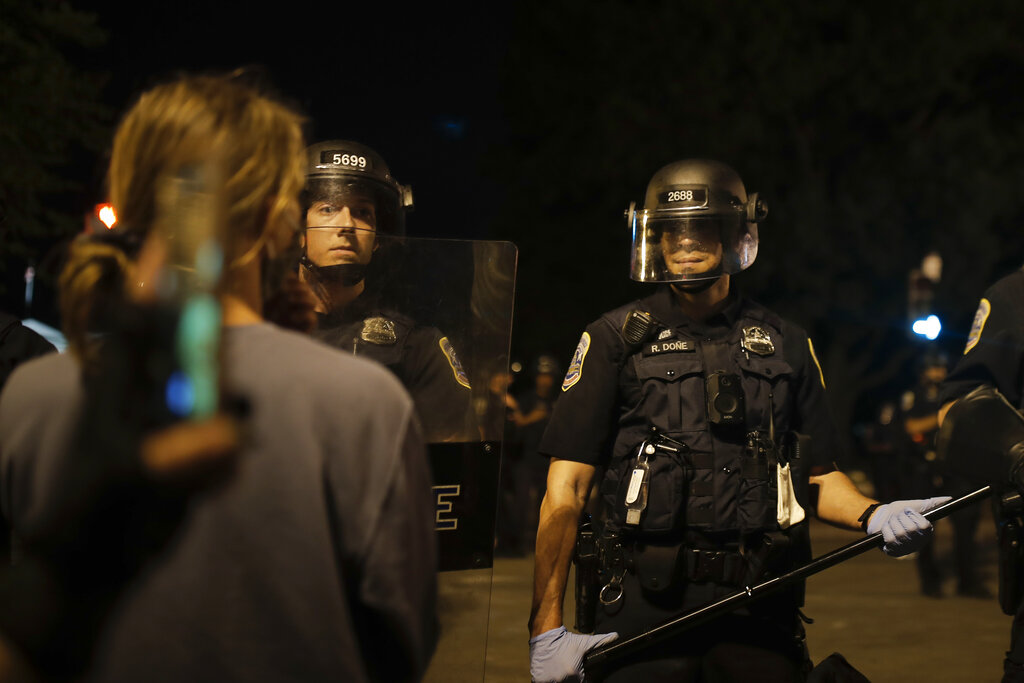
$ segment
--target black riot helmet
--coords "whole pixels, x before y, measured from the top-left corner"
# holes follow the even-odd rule
[[[674,162],[657,171],[648,184],[642,210],[632,202],[625,213],[632,235],[631,279],[641,282],[678,282],[711,280],[747,269],[756,259],[758,243],[758,223],[767,216],[767,207],[754,192],[748,196],[740,176],[728,165],[712,160],[691,159]]]
[[[413,208],[412,188],[401,184],[394,178],[382,157],[369,147],[356,142],[344,140],[334,140],[314,144],[307,149],[306,185],[303,194],[303,212],[320,202],[341,206],[351,206],[353,202],[371,200],[375,210],[375,232],[402,237],[405,233],[405,214]],[[324,265],[313,264],[305,253],[301,263],[319,278],[340,279],[349,284],[354,284],[365,278],[366,264]],[[320,229],[337,229],[336,227],[316,224],[307,220],[306,231]]]
[[[304,208],[308,208],[318,201],[338,201],[355,192],[367,193],[375,199],[377,211],[377,229],[384,233],[399,236],[405,235],[405,213],[413,209],[412,188],[401,184],[394,178],[382,157],[369,147],[355,142],[344,140],[333,140],[314,144],[307,149],[307,166]]]

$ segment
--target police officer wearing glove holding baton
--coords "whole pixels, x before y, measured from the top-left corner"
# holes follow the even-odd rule
[[[738,174],[724,163],[686,159],[663,167],[649,182],[643,208],[630,207],[626,214],[633,236],[631,278],[658,285],[652,295],[613,310],[588,326],[576,349],[540,450],[551,459],[537,538],[530,648],[531,674],[535,681],[581,680],[584,654],[622,634],[636,633],[762,579],[785,572],[811,557],[805,509],[830,524],[884,534],[887,555],[908,555],[931,536],[932,526],[922,515],[947,498],[879,503],[862,495],[830,461],[839,441],[826,403],[825,384],[809,338],[803,330],[736,292],[730,277],[750,266],[757,255],[758,225],[768,213],[764,202],[747,193]],[[803,679],[809,667],[799,615],[803,588],[780,592],[650,650],[646,659],[615,670],[607,680],[793,681]],[[599,488],[603,526],[598,538],[600,597],[594,637],[566,631],[561,608],[579,519],[599,467],[605,471]]]

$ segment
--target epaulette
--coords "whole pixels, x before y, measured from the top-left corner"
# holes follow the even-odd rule
[[[753,318],[762,322],[772,327],[781,334],[783,331],[783,326],[786,322],[781,316],[760,304],[747,298],[744,302],[743,316]]]

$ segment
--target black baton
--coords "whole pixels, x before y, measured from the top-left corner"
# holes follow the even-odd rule
[[[658,643],[682,633],[695,626],[744,606],[761,597],[861,554],[870,549],[880,547],[884,542],[882,533],[878,532],[848,544],[826,554],[790,572],[736,592],[722,599],[658,625],[648,631],[598,647],[586,654],[584,662],[584,670],[588,681],[599,681],[613,664],[633,656]],[[956,511],[985,499],[994,492],[991,486],[986,486],[964,496],[948,502],[923,515],[930,521],[941,519]]]

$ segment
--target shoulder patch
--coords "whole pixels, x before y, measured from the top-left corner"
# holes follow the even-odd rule
[[[581,379],[582,375],[583,364],[591,343],[591,339],[588,332],[584,332],[574,353],[566,374],[562,387],[562,392],[566,391],[574,385]]]
[[[980,302],[973,321],[966,346],[963,353],[965,355],[975,347],[979,341],[985,324],[991,312],[991,304],[986,298],[982,298]]]
[[[454,348],[447,337],[442,337],[439,341],[439,345],[447,360],[452,370],[457,383],[467,388],[471,388],[468,377],[462,365],[457,356]]]
[[[819,377],[823,388],[827,388],[824,378],[822,369],[820,363],[817,358],[811,339],[809,337],[807,338],[809,351],[812,359],[819,372]]]

